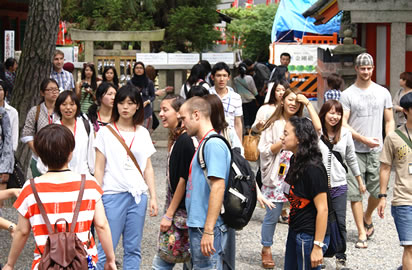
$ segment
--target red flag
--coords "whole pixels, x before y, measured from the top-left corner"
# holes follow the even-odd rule
[[[238,8],[238,0],[234,0],[233,4],[232,2],[232,7],[234,7]]]

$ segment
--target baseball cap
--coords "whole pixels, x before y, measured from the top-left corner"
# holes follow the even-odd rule
[[[374,61],[372,56],[370,54],[366,53],[361,53],[363,54],[358,55],[356,59],[356,66],[372,66],[374,65]]]
[[[408,109],[412,107],[412,92],[410,92],[406,94],[400,99],[400,106],[405,109]]]

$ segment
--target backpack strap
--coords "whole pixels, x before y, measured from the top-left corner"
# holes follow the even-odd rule
[[[39,197],[33,178],[31,178],[30,181],[31,188],[37,204],[41,214],[44,220],[48,230],[49,235],[50,233],[51,235],[54,231],[49,220],[43,204],[42,203]]]
[[[90,131],[91,129],[90,124],[87,118],[84,113],[82,113],[80,114],[85,128],[88,136],[90,135]]]
[[[405,135],[400,129],[396,129],[395,131],[404,141],[409,147],[411,150],[412,148],[412,143]],[[406,125],[405,128],[406,130]]]
[[[73,234],[77,223],[78,216],[79,214],[82,201],[84,193],[86,178],[85,174],[82,174],[81,177],[81,182],[80,189],[76,204],[75,209],[73,216],[72,222],[70,228],[70,232]]]
[[[41,109],[40,104],[36,106],[35,122],[34,125],[35,131],[35,135],[37,132],[37,127],[39,118],[40,110]]]
[[[137,161],[135,157],[132,152],[131,152],[129,148],[124,141],[113,128],[109,125],[107,125],[107,127],[111,132],[118,140],[122,145],[131,159],[142,176],[143,178],[143,174]]]
[[[323,142],[328,148],[340,163],[343,167],[345,169],[346,173],[348,173],[348,169],[344,162],[342,157],[340,153],[336,151],[333,150],[333,144],[323,135],[322,134],[321,139]]]
[[[184,92],[187,99],[188,91],[187,86],[187,82],[185,82],[184,87]]]

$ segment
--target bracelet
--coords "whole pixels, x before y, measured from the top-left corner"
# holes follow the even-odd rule
[[[173,221],[173,219],[168,217],[166,214],[162,217],[165,219],[171,222]]]
[[[204,231],[204,234],[209,235],[214,235],[213,231],[212,233]]]
[[[309,101],[305,104],[305,106],[309,106],[307,105],[311,102]]]

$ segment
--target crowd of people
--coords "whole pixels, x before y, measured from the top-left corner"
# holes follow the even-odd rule
[[[50,223],[62,232],[66,225],[60,222],[63,217],[68,224],[75,223],[74,231],[86,250],[89,269],[117,269],[114,251],[123,236],[123,269],[139,269],[141,265],[143,230],[148,207],[150,216],[157,216],[159,211],[151,156],[156,152],[151,136],[157,118],[152,105],[156,97],[161,97],[159,118],[161,123],[169,132],[167,150],[165,205],[159,227],[159,242],[151,269],[172,269],[177,264],[183,264],[183,269],[235,269],[236,244],[235,229],[226,226],[220,214],[231,169],[232,150],[238,148],[243,156],[243,135],[251,131],[260,135],[256,185],[258,201],[266,211],[261,228],[261,258],[264,269],[275,268],[271,248],[277,223],[286,221],[289,225],[283,269],[320,269],[331,238],[328,223],[334,215],[344,243],[336,252],[336,270],[347,267],[346,244],[346,201],[350,202],[358,233],[355,247],[365,249],[374,233],[372,214],[376,208],[380,217],[384,217],[390,169],[393,165],[396,171],[392,212],[404,252],[402,261],[404,269],[412,268],[410,221],[411,198],[412,152],[412,74],[406,71],[400,75],[401,90],[392,99],[388,90],[372,81],[374,62],[370,54],[364,53],[356,57],[355,68],[357,75],[355,83],[343,91],[343,80],[335,73],[327,78],[329,89],[324,96],[325,102],[318,111],[299,89],[290,87],[287,67],[292,57],[287,53],[281,54],[281,64],[268,72],[261,65],[246,59],[237,68],[232,87],[228,85],[232,75],[229,66],[222,61],[212,66],[205,60],[192,67],[189,77],[180,90],[180,95],[174,94],[172,86],[158,91],[155,86],[156,69],[141,62],[134,63],[132,80],[121,85],[115,67],[105,67],[100,79],[92,62],[84,64],[79,82],[75,83],[72,73],[63,69],[64,53],[56,49],[51,73],[40,85],[41,103],[29,109],[20,138],[17,111],[6,102],[12,97],[17,63],[16,59],[8,59],[0,73],[0,119],[1,123],[0,158],[0,201],[16,195],[15,207],[18,213],[18,225],[0,217],[0,228],[9,230],[13,240],[4,270],[13,268],[32,230],[36,244],[32,270],[43,264],[50,231],[37,201],[39,196]],[[30,169],[34,180],[26,182],[22,189],[5,189],[14,165],[14,154],[19,140],[30,147],[32,154]],[[76,218],[72,217],[79,191],[84,191]],[[200,164],[197,153],[202,143],[206,170]],[[219,138],[208,138],[213,134],[219,134],[227,140],[231,149]],[[369,194],[366,212],[362,203],[366,190]],[[268,78],[262,83],[262,75],[266,72]],[[95,232],[99,241],[94,243]]]

